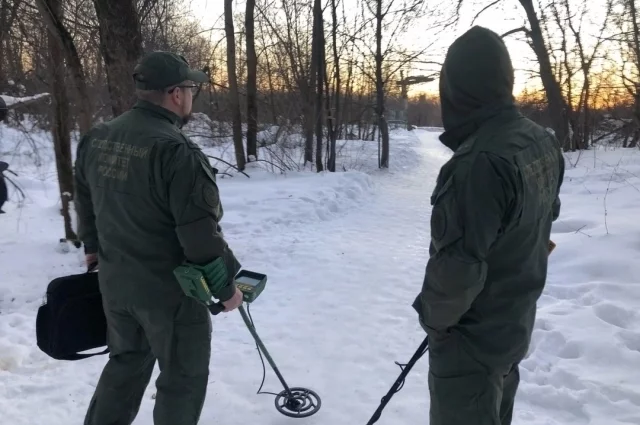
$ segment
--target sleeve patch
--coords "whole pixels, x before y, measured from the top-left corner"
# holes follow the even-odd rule
[[[213,186],[209,184],[205,184],[203,187],[203,199],[206,204],[215,211],[216,211],[220,202],[218,193]]]
[[[435,198],[430,221],[431,231],[431,240],[436,252],[452,244],[464,236],[464,232],[460,222],[460,217],[456,198],[455,187],[449,179],[438,192]]]

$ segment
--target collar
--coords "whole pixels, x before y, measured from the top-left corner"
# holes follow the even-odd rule
[[[167,109],[163,107],[144,100],[138,100],[132,109],[137,109],[149,112],[157,117],[165,119],[170,122],[174,125],[178,127],[182,127],[182,119],[178,115]]]
[[[517,118],[520,114],[514,105],[500,105],[479,109],[470,114],[467,120],[458,126],[445,131],[440,137],[440,141],[448,148],[455,152],[461,144],[485,125],[495,121],[502,122]]]

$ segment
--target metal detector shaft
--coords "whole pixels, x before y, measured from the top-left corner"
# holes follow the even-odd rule
[[[292,397],[291,391],[274,362],[266,348],[262,342],[250,320],[242,304],[238,308],[247,328],[248,328],[256,342],[280,381],[289,396]]]
[[[398,390],[404,381],[405,378],[420,357],[425,353],[428,346],[428,335],[421,344],[405,367],[403,368],[401,373],[385,396],[383,397],[379,406],[371,418],[367,423],[367,425],[371,425],[378,421],[382,412],[392,397]]]

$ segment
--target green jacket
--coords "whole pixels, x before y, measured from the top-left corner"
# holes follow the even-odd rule
[[[131,110],[108,122],[96,126],[82,138],[78,146],[75,167],[75,205],[78,216],[79,237],[84,244],[86,253],[99,253],[100,281],[103,296],[116,302],[159,303],[173,301],[183,293],[172,271],[186,259],[198,264],[203,264],[221,256],[225,261],[230,276],[227,288],[219,297],[224,302],[235,293],[233,277],[241,267],[224,239],[219,224],[223,214],[215,176],[216,172],[198,146],[189,140],[179,128],[180,118],[168,110],[145,101],[139,101]]]
[[[558,142],[548,131],[519,114],[512,103],[513,71],[506,47],[498,36],[484,28],[475,27],[454,43],[447,54],[440,81],[442,112],[445,130],[440,140],[454,151],[453,157],[441,168],[431,199],[432,210],[430,255],[421,293],[413,304],[434,345],[453,335],[480,361],[487,366],[501,366],[520,361],[527,352],[536,314],[536,302],[544,288],[547,274],[548,250],[551,227],[560,210],[559,192],[564,173],[564,162]]]

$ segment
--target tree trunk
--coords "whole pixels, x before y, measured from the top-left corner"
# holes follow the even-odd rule
[[[640,30],[638,22],[637,10],[635,6],[635,0],[627,0],[626,5],[628,8],[633,29],[632,32],[632,40],[628,41],[634,54],[634,64],[636,71],[640,71]],[[638,140],[640,139],[640,85],[636,82],[634,85],[633,93],[634,101],[634,118],[636,126],[636,130],[634,133],[633,139],[629,146],[631,148],[636,148],[638,144]]]
[[[316,79],[315,108],[315,122],[316,144],[316,169],[319,173],[324,169],[322,160],[323,126],[323,97],[324,89],[323,85],[324,71],[323,73],[324,66],[323,62],[324,52],[324,38],[322,8],[320,0],[314,0],[313,36],[312,38],[314,45],[313,52],[314,50],[316,55],[312,54],[312,66],[315,70]]]
[[[58,0],[35,0],[38,9],[46,25],[49,32],[56,39],[70,70],[74,84],[78,92],[79,100],[79,128],[81,133],[85,134],[91,129],[92,119],[92,105],[88,94],[83,67],[72,37],[64,26],[61,18],[53,12],[54,8],[52,6]]]
[[[69,206],[73,200],[74,189],[72,156],[71,152],[69,99],[66,91],[64,57],[64,53],[54,34],[49,34],[48,39],[50,78],[50,85],[52,93],[52,110],[51,129],[53,137],[54,149],[61,203],[61,211],[64,221],[65,239],[77,242],[77,236],[73,229]],[[52,12],[59,20],[62,16],[62,7],[61,0],[50,0],[49,4]]]
[[[532,0],[519,0],[527,15],[531,27],[531,31],[530,35],[533,49],[539,62],[540,74],[547,97],[550,117],[557,138],[563,146],[570,142],[567,138],[568,133],[565,103],[560,86],[554,75],[549,56],[542,33],[539,20],[535,11]]]
[[[225,29],[227,45],[227,67],[229,90],[229,98],[232,117],[233,140],[234,144],[237,167],[241,172],[245,169],[245,158],[242,134],[240,105],[239,104],[239,97],[236,70],[235,47],[235,41],[233,20],[232,5],[233,0],[225,0],[224,6],[225,20]]]
[[[106,70],[108,87],[110,95],[113,116],[116,117],[132,107],[136,100],[132,73],[136,63],[143,53],[141,32],[138,17],[133,0],[93,0],[99,24],[100,47]]]
[[[383,18],[382,11],[382,0],[377,0],[376,21],[376,54],[375,58],[376,66],[376,111],[378,118],[378,125],[382,141],[379,168],[388,168],[389,164],[389,134],[388,125],[385,116],[385,107],[384,84],[382,73],[382,66],[383,62],[382,51],[382,22]]]
[[[336,142],[341,124],[340,119],[340,96],[341,86],[339,58],[337,43],[337,29],[338,25],[337,18],[336,4],[335,0],[331,0],[332,12],[332,29],[333,55],[335,71],[335,92],[334,96],[335,100],[335,104],[334,111],[330,111],[329,132],[330,138],[329,145],[329,151],[327,167],[330,172],[336,172]]]
[[[245,23],[246,33],[247,74],[247,155],[250,162],[252,158],[257,159],[257,117],[258,113],[257,104],[257,60],[255,48],[254,19],[255,0],[247,0],[246,5]]]
[[[305,138],[304,161],[306,167],[307,162],[312,163],[313,161],[313,145],[314,123],[314,107],[313,98],[314,90],[309,88],[306,92],[306,96],[303,96],[303,104],[302,109],[304,124]]]
[[[312,48],[308,79],[302,86],[307,88],[303,91],[303,110],[305,130],[305,150],[304,154],[305,160],[305,165],[313,162],[313,145],[314,125],[317,119],[315,100],[316,75],[317,69],[318,43],[316,43],[316,34],[315,15],[312,32]],[[315,2],[314,7],[315,10]]]
[[[0,91],[3,91],[6,86],[10,73],[5,70],[4,65],[4,58],[8,58],[12,57],[10,50],[10,43],[9,32],[17,16],[18,9],[21,4],[21,0],[13,0],[11,7],[9,0],[0,0]]]

